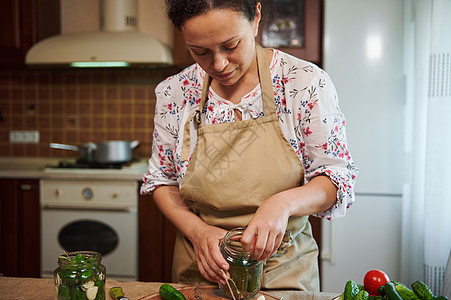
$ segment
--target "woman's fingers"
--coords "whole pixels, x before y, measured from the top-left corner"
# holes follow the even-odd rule
[[[213,282],[225,282],[224,276],[221,270],[227,273],[229,267],[219,249],[219,244],[225,233],[225,230],[210,226],[193,241],[192,240],[195,251],[199,270],[202,276],[206,279]]]
[[[260,260],[264,260],[270,257],[276,251],[280,244],[286,229],[290,212],[288,208],[280,204],[278,193],[265,201],[257,210],[244,233],[242,239],[243,248],[247,251],[252,251],[253,253],[252,258]]]
[[[256,240],[257,234],[256,228],[254,227],[250,224],[244,231],[240,240],[242,247],[244,251],[253,252],[255,247]]]
[[[228,275],[228,271],[227,273],[228,266],[228,264],[226,268],[222,268],[217,265],[211,258],[211,254],[207,254],[202,257],[198,258],[199,268],[200,271],[202,275],[206,279],[213,282],[220,282],[224,284],[226,283],[224,276],[224,273],[227,277]]]
[[[266,249],[268,245],[268,242],[270,242],[268,239],[269,232],[265,231],[261,231],[263,232],[259,232],[257,236],[255,236],[256,240],[255,245],[255,247],[252,253],[252,257],[257,260],[260,260]]]

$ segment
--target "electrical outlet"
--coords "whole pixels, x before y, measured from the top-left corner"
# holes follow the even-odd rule
[[[26,143],[28,144],[39,143],[39,131],[35,131],[15,130],[11,130],[9,133],[9,139],[10,143]]]

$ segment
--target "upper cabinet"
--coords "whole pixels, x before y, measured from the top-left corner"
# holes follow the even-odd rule
[[[25,56],[27,52],[33,44],[49,36],[60,33],[60,0],[9,0],[0,2],[0,67],[20,67],[24,66]]]
[[[323,0],[266,0],[267,12],[263,9],[263,16],[257,41],[265,48],[275,48],[302,59],[321,65],[322,37],[322,22]]]
[[[174,33],[173,54],[174,64],[180,66],[186,66],[190,65],[194,63],[194,59],[192,58],[186,45],[182,34],[181,31],[176,28],[174,28]]]
[[[270,48],[275,48],[321,66],[322,60],[322,30],[323,8],[323,0],[264,0],[263,15],[257,40],[263,47]],[[174,39],[174,62],[178,65],[190,65],[194,62],[184,42],[183,36],[180,31],[175,30]]]

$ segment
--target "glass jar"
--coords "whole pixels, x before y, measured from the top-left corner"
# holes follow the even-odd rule
[[[226,285],[219,284],[220,289],[229,297],[235,299],[248,299],[256,295],[260,291],[263,272],[263,261],[258,261],[251,258],[252,253],[244,250],[241,244],[240,239],[244,231],[244,228],[237,228],[229,231],[225,236],[220,245],[220,250],[230,267],[229,269],[230,279]]]
[[[58,257],[58,268],[56,268],[54,272],[55,292],[55,299],[62,300],[78,299],[99,300],[105,299],[105,288],[106,270],[105,266],[101,264],[101,253],[90,251],[78,251],[67,253]]]

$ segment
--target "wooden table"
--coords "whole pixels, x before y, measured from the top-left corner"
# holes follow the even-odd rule
[[[54,299],[54,295],[55,291],[53,279],[22,278],[12,277],[0,277],[0,300],[30,299],[37,300],[41,300]],[[157,293],[162,283],[154,282],[119,282],[115,280],[107,279],[106,284],[106,292],[112,287],[118,286],[122,288],[126,297],[132,300],[137,300],[150,297],[147,296]],[[277,299],[283,298],[283,300],[295,299],[306,300],[330,300],[339,294],[327,293],[307,292],[293,291],[261,291]],[[180,284],[171,284],[177,288],[181,288],[185,286]],[[110,294],[105,298],[111,300]]]

